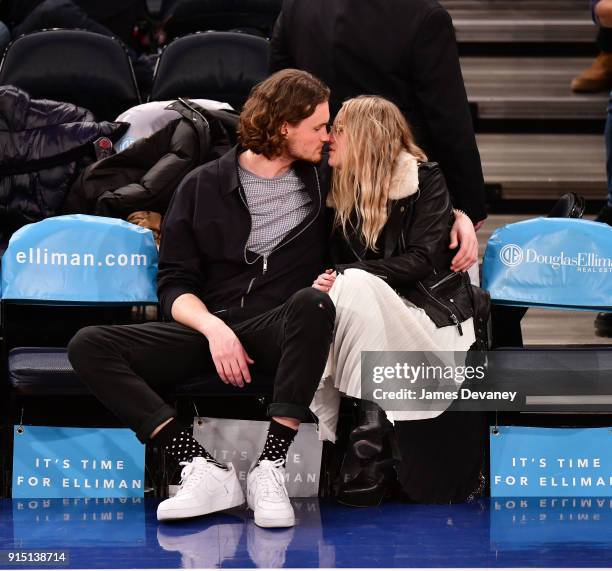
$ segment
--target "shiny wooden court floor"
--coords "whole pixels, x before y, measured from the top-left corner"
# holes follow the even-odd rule
[[[471,568],[546,567],[612,567],[612,498],[549,499],[528,498],[482,500],[456,505],[418,505],[391,503],[368,509],[354,509],[315,499],[294,500],[297,518],[296,528],[268,530],[255,526],[250,512],[240,508],[173,524],[158,524],[155,515],[157,501],[151,500],[0,500],[0,550],[37,551],[53,550],[66,552],[70,562],[62,568],[159,568],[330,567],[412,568],[433,567]],[[29,568],[21,564],[9,568]]]

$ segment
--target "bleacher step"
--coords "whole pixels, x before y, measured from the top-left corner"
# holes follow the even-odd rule
[[[521,57],[463,57],[460,62],[470,102],[476,105],[479,119],[523,119],[596,120],[605,118],[608,98],[607,93],[589,94],[578,94],[571,92],[570,81],[591,64],[591,58]]]
[[[501,186],[501,199],[554,199],[566,192],[578,192],[587,199],[604,200],[606,194],[605,148],[603,135],[563,134],[478,134],[477,138],[486,184]]]
[[[453,19],[458,41],[465,43],[502,43],[531,42],[588,43],[593,42],[596,35],[596,28],[591,19],[587,1],[560,0],[443,0],[442,4],[446,7]]]

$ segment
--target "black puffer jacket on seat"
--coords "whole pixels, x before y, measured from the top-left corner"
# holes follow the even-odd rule
[[[122,218],[126,218],[135,211],[152,211],[165,214],[173,194],[184,177],[197,166],[219,158],[229,150],[229,137],[224,124],[238,123],[238,116],[226,111],[213,111],[207,110],[186,99],[179,99],[166,108],[176,110],[180,116],[146,138],[138,140],[125,150],[96,162],[83,171],[72,186],[64,207],[65,213],[80,213]]]
[[[96,159],[92,143],[100,137],[107,137],[114,141],[120,138],[128,127],[126,123],[95,122],[92,113],[73,104],[44,100],[32,100],[27,93],[13,86],[0,86],[0,228],[11,232],[26,224],[38,221],[57,214],[71,185],[80,171]]]

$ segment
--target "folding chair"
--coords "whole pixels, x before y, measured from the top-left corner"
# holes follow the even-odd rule
[[[97,403],[75,373],[67,358],[66,345],[74,333],[83,326],[95,324],[117,324],[145,320],[145,307],[157,303],[156,290],[157,252],[151,231],[117,219],[80,215],[54,217],[24,227],[13,235],[3,259],[1,287],[1,320],[5,342],[4,357],[7,364],[8,383],[3,389],[5,406],[3,447],[5,460],[3,494],[9,494],[13,427],[21,423],[34,424],[41,422],[63,425],[69,419],[74,424],[89,426],[116,425],[118,421]],[[241,392],[222,383],[214,371],[206,375],[186,380],[169,390],[165,397],[175,402],[184,417],[193,419],[196,399],[206,399],[202,412],[219,417],[262,418],[273,389],[273,376],[259,374]],[[162,489],[166,475],[163,456],[158,458],[151,448],[147,464],[157,491]]]

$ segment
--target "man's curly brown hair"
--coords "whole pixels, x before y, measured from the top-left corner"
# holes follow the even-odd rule
[[[311,116],[318,105],[329,100],[330,90],[323,82],[308,72],[294,69],[285,69],[274,74],[253,88],[240,116],[238,128],[238,141],[242,147],[271,159],[282,155],[287,141],[280,131],[285,122],[294,125]]]

